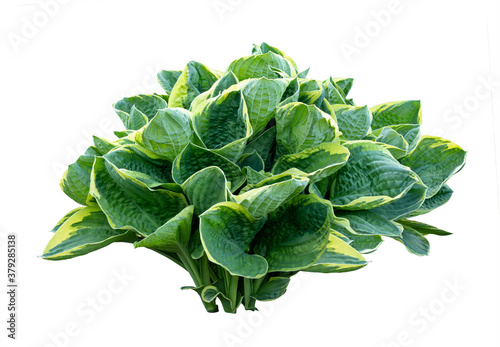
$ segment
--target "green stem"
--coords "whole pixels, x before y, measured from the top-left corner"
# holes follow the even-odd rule
[[[264,277],[259,278],[255,280],[254,279],[253,287],[253,291],[256,293],[267,276],[262,276]]]
[[[203,285],[209,285],[211,284],[210,275],[210,270],[207,256],[205,255],[203,255],[201,259],[201,274]]]
[[[252,300],[251,295],[253,294],[252,285],[252,280],[249,278],[244,278],[244,303],[245,309],[250,310],[254,308],[249,306],[252,306],[250,305]]]
[[[229,279],[230,279],[229,284],[229,288],[228,292],[229,298],[230,299],[233,311],[236,312],[237,306],[237,301],[238,287],[239,277],[237,276],[232,276],[228,271]]]
[[[184,265],[184,266],[191,276],[195,284],[195,287],[199,287],[203,285],[203,282],[196,263],[192,257],[184,251],[178,254],[179,256]],[[215,300],[207,303],[202,298],[201,301],[205,307],[206,311],[210,313],[218,312],[218,307]]]
[[[200,273],[198,269],[198,266],[195,261],[190,255],[189,253],[184,250],[181,251],[183,252],[178,253],[179,256],[186,268],[193,278],[194,282],[197,287],[201,286],[203,283]]]

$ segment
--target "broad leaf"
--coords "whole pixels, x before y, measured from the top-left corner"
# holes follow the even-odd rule
[[[393,238],[404,244],[404,245],[410,253],[420,256],[428,255],[430,250],[430,245],[427,239],[417,231],[411,227],[405,224],[401,237],[397,237]]]
[[[171,174],[172,165],[169,161],[156,159],[156,161],[145,156],[134,148],[135,147],[128,147],[118,148],[104,155],[106,159],[122,172],[144,183],[149,187],[156,187],[166,183],[174,183]]]
[[[188,200],[194,206],[197,215],[201,214],[217,203],[227,201],[227,184],[225,176],[223,172],[220,168],[214,166],[210,166],[195,173],[182,184],[182,189]]]
[[[444,184],[441,188],[436,194],[429,198],[425,199],[418,209],[415,210],[407,216],[411,217],[425,214],[443,205],[449,201],[453,193],[453,191],[448,185]]]
[[[222,266],[226,269],[233,275],[241,276],[249,278],[258,278],[264,276],[267,272],[268,266],[266,261],[262,256],[255,254],[250,254],[250,244],[265,222],[265,218],[256,219],[241,205],[231,202],[223,202],[214,206],[200,215],[200,235],[206,253],[211,261]]]
[[[252,128],[249,121],[247,107],[240,91],[228,92],[204,102],[198,106],[193,114],[193,126],[196,133],[206,148],[213,150],[219,154],[231,160],[237,160],[241,154],[248,138],[252,133]]]
[[[262,78],[246,80],[244,84],[242,84],[241,90],[247,105],[249,117],[254,133],[257,134],[261,132],[275,115],[278,106],[283,95],[289,84],[289,81],[285,79],[269,79],[263,76]]]
[[[369,141],[356,141],[344,144],[349,150],[351,154],[349,160],[339,171],[331,189],[331,195],[330,199],[335,207],[348,210],[361,210],[374,208],[388,203],[401,197],[409,191],[419,180],[418,176],[407,167],[402,165],[392,157],[390,153],[380,145]]]
[[[182,72],[183,71],[175,70],[161,70],[157,75],[158,82],[165,91],[165,92],[170,93],[181,74]]]
[[[80,209],[70,216],[58,229],[47,245],[42,256],[44,259],[53,260],[60,260],[67,259],[86,254],[106,246],[114,242],[133,242],[138,239],[134,232],[127,230],[116,230],[109,225],[106,215],[96,206],[91,206]]]
[[[60,219],[50,232],[55,232],[60,228],[63,223],[73,215],[84,208],[85,207],[78,207],[70,211]]]
[[[258,289],[257,293],[253,294],[252,297],[260,301],[270,301],[275,300],[285,294],[288,285],[291,279],[287,277],[272,277]]]
[[[303,269],[308,267],[318,260],[325,250],[327,244],[330,227],[330,220],[328,211],[329,207],[323,200],[311,195],[299,195],[270,214],[268,220],[255,239],[254,252],[265,257],[269,265],[269,272],[280,271],[294,271]]]
[[[113,105],[113,107],[127,129],[132,130],[137,130],[141,127],[146,124],[147,120],[151,120],[156,114],[159,109],[167,108],[167,101],[156,95],[139,95],[121,99]]]
[[[376,129],[388,126],[402,124],[421,124],[421,105],[419,100],[411,100],[409,101],[398,101],[385,103],[374,106],[370,110],[373,116],[372,129]]]
[[[291,103],[279,108],[276,116],[277,130],[276,140],[278,145],[284,149],[290,154],[297,153],[310,148],[316,147],[325,142],[332,142],[338,135],[338,129],[335,120],[328,114],[322,111],[313,105],[311,106],[300,103]]]
[[[135,247],[144,247],[164,252],[180,253],[185,252],[188,248],[191,235],[191,227],[193,216],[194,206],[188,206],[161,226],[153,233],[135,244]]]
[[[339,129],[342,132],[341,139],[346,140],[362,140],[369,132],[372,119],[372,116],[369,109],[365,106],[333,105],[332,106],[336,116]]]
[[[299,86],[300,88],[298,101],[305,104],[310,105],[316,105],[318,108],[322,104],[325,97],[325,89],[321,81],[312,80],[304,79],[300,79],[299,82]]]
[[[268,170],[268,168],[272,163],[273,150],[275,149],[276,143],[276,127],[274,126],[263,132],[248,143],[247,144],[244,150],[244,153],[251,153],[255,150],[264,162],[266,170]]]
[[[290,77],[294,77],[296,74],[294,67],[289,61],[277,54],[271,51],[266,53],[248,56],[236,60],[231,63],[226,71],[226,72],[231,71],[236,75],[239,81],[251,78],[258,78],[263,77],[272,78],[276,78],[280,77],[272,68],[278,69],[284,72]]]
[[[275,53],[281,56],[290,62],[298,73],[298,69],[296,64],[294,60],[284,52],[281,50],[275,47],[271,46],[266,43],[263,43],[259,46],[254,45],[254,47],[252,51],[252,54],[256,55],[258,54],[262,54],[266,53],[271,52]]]
[[[90,188],[90,192],[108,218],[111,226],[116,229],[133,229],[146,236],[152,233],[159,227],[187,206],[187,202],[182,194],[166,190],[151,191],[145,184],[123,172],[105,158],[96,158],[92,173],[92,180]]]
[[[452,234],[448,232],[430,225],[424,223],[411,220],[404,219],[402,220],[398,220],[398,224],[399,223],[405,227],[410,227],[420,233],[420,234],[425,236],[430,234],[434,235],[443,236],[451,235]]]
[[[351,78],[331,78],[331,80],[335,82],[338,87],[340,88],[344,95],[348,95],[348,94],[352,87],[353,83],[353,79]]]
[[[254,151],[250,153],[246,153],[241,156],[236,163],[240,168],[249,167],[253,169],[255,171],[260,171],[264,170],[265,166],[265,163],[256,151]]]
[[[60,185],[65,194],[81,205],[86,205],[90,203],[89,194],[90,178],[95,156],[101,155],[94,146],[90,146],[83,155],[78,158],[76,162],[70,165],[64,174],[61,180]]]
[[[419,209],[423,205],[427,190],[427,187],[420,181],[412,186],[410,190],[405,194],[399,198],[381,206],[372,209],[371,211],[375,212],[383,216],[388,219],[393,220],[403,218],[412,215],[414,211]]]
[[[217,166],[223,171],[228,181],[231,182],[231,190],[233,192],[241,186],[245,181],[245,176],[236,164],[218,154],[206,149],[202,148],[191,143],[192,144],[187,145],[180,155],[176,159],[173,164],[172,174],[175,182],[181,184],[189,178],[193,174],[209,166]]]
[[[268,214],[276,209],[287,200],[302,192],[310,181],[306,178],[299,177],[297,178],[292,178],[288,180],[250,190],[242,194],[234,196],[235,201],[246,208],[254,218],[259,218]]]
[[[331,143],[325,143],[313,148],[304,150],[301,153],[286,155],[282,157],[277,161],[272,170],[272,174],[280,174],[290,169],[295,168],[304,172],[307,173],[311,183],[317,182],[337,172],[348,160],[349,156],[349,152],[347,148],[343,146]]]
[[[413,151],[406,157],[401,160],[402,164],[410,167],[413,171],[419,175],[423,182],[428,188],[426,197],[429,198],[435,195],[447,181],[450,177],[462,169],[465,164],[466,152],[457,145],[450,141],[434,136],[424,136]]]
[[[407,154],[409,147],[408,143],[403,136],[393,129],[389,127],[384,127],[380,133],[375,139],[376,142],[383,144],[385,148],[389,150],[389,151],[395,159],[399,159],[403,157]]]
[[[204,65],[198,62],[190,61],[186,66],[182,73],[177,80],[171,91],[168,104],[168,108],[175,107],[181,107],[189,110],[192,101],[200,94],[209,90],[214,83],[221,77],[221,73],[210,69]]]
[[[193,132],[191,128],[191,116],[190,112],[181,108],[168,108],[163,110],[159,110],[157,115],[153,118],[149,124],[136,133],[135,141],[142,146],[150,151],[152,151],[157,155],[169,160],[173,161],[176,157],[193,138]]]
[[[362,255],[358,251],[342,240],[334,235],[330,234],[328,243],[325,251],[317,261],[310,267],[302,271],[310,272],[331,273],[347,272],[357,270],[367,265],[368,263]]]
[[[370,235],[393,236],[400,236],[404,228],[398,223],[391,221],[380,215],[368,210],[363,211],[351,211],[338,214],[338,216],[348,220],[352,229],[359,235]]]

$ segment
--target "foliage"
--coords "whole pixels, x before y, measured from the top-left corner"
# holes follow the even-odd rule
[[[67,213],[53,229],[54,234],[42,257],[51,260],[66,259],[86,254],[115,242],[127,242],[150,249],[168,258],[189,272],[195,285],[183,288],[197,291],[208,312],[216,312],[218,299],[226,312],[234,312],[242,302],[248,310],[254,310],[256,300],[274,300],[284,294],[291,277],[301,271],[324,273],[348,272],[362,268],[368,263],[362,254],[375,251],[385,237],[400,241],[412,254],[427,255],[429,251],[428,234],[447,235],[443,230],[408,219],[431,211],[447,202],[453,193],[446,182],[464,166],[466,153],[459,146],[442,138],[420,135],[421,107],[419,100],[388,102],[373,107],[357,106],[348,97],[353,81],[349,78],[332,78],[322,81],[307,78],[307,71],[299,71],[295,62],[282,51],[265,43],[254,47],[252,55],[235,60],[224,73],[190,61],[184,70],[161,71],[157,77],[164,91],[162,95],[140,95],[125,98],[112,105],[127,130],[116,132],[118,139],[110,140],[94,137],[94,143],[65,173],[61,182],[62,190],[81,206]]]

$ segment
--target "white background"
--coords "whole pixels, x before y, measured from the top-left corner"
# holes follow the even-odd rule
[[[500,5],[499,1],[401,1],[395,12],[388,1],[258,1],[254,0],[156,1],[64,1],[47,16],[39,1],[1,1],[0,72],[0,228],[2,235],[0,261],[2,287],[6,281],[5,233],[18,233],[19,273],[18,340],[7,339],[4,321],[7,317],[5,288],[0,290],[0,345],[5,346],[121,346],[292,346],[369,347],[381,346],[460,347],[491,347],[500,345],[500,276],[498,183],[498,154],[500,150]],[[187,273],[151,251],[118,244],[73,260],[50,262],[37,258],[52,235],[47,230],[75,204],[60,191],[58,184],[63,168],[90,144],[90,133],[111,138],[112,130],[123,129],[110,104],[134,93],[162,92],[154,82],[154,74],[161,69],[181,69],[191,59],[222,71],[232,60],[250,53],[251,44],[264,41],[279,47],[295,59],[301,68],[311,67],[310,77],[355,77],[351,95],[358,105],[373,105],[392,100],[421,99],[423,107],[423,132],[450,138],[468,151],[468,162],[463,171],[449,182],[455,193],[449,204],[420,219],[455,233],[448,237],[430,236],[431,255],[423,258],[409,254],[401,244],[388,239],[377,252],[366,257],[373,262],[362,270],[347,274],[311,275],[293,280],[288,293],[274,304],[263,305],[264,313],[206,314],[195,292],[179,291],[179,287],[192,284]],[[392,9],[382,26],[376,22],[377,14]],[[115,284],[116,272],[128,274],[124,285]],[[98,297],[98,309],[91,309],[86,300]],[[351,56],[342,50],[349,46],[356,51]],[[110,287],[119,289],[109,297]],[[494,86],[488,94],[485,83]],[[363,41],[360,32],[370,35]],[[447,289],[454,282],[454,292]],[[422,310],[430,312],[426,319]]]

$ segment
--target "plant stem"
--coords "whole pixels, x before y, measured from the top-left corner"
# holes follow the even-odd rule
[[[252,299],[251,296],[253,293],[252,284],[252,280],[248,278],[244,278],[244,305],[245,309],[250,310],[251,310],[255,307],[250,307],[251,299]]]
[[[195,283],[196,287],[198,287],[202,285],[202,279],[200,273],[198,269],[198,266],[195,261],[190,255],[189,253],[184,250],[181,251],[183,252],[178,253],[179,256],[186,268],[186,269],[191,275]]]
[[[180,258],[184,265],[184,266],[191,276],[195,284],[195,288],[204,285],[200,275],[195,261],[189,256],[184,252],[178,254]],[[200,298],[207,312],[212,313],[218,312],[218,307],[215,301],[207,302]],[[206,284],[209,285],[210,283]]]
[[[239,277],[237,276],[233,276],[227,271],[226,270],[227,277],[229,281],[228,294],[229,299],[231,302],[231,304],[233,312],[236,312],[237,306],[238,305],[237,301],[238,287]]]
[[[209,285],[211,284],[210,275],[210,270],[208,262],[208,259],[206,255],[203,255],[201,259],[201,273],[202,281],[203,285]]]

